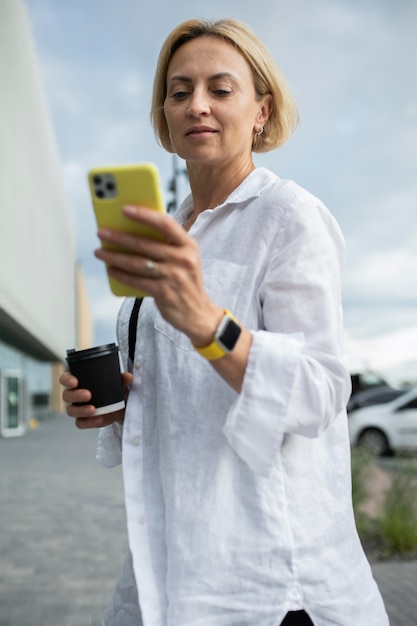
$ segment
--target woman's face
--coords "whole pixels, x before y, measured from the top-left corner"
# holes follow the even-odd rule
[[[243,56],[230,44],[216,37],[210,36],[201,36],[182,45],[175,53],[168,67],[167,78],[167,95],[163,106],[172,144],[177,154],[189,163],[223,165],[241,159],[243,164],[250,157],[254,133],[265,123],[269,109],[270,96],[259,99],[256,94],[251,69]]]

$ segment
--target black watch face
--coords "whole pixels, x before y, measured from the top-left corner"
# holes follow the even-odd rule
[[[224,346],[229,351],[233,349],[241,332],[241,328],[237,323],[230,319],[224,329],[222,333],[220,338],[221,342]]]

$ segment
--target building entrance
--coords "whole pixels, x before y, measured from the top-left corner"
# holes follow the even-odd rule
[[[26,384],[22,372],[18,370],[0,370],[0,434],[4,437],[22,436],[26,431],[26,425],[27,423],[26,416],[28,404]]]

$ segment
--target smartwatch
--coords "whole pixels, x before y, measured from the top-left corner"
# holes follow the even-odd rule
[[[234,348],[241,333],[241,328],[235,317],[227,310],[225,310],[224,315],[215,333],[214,339],[208,346],[200,347],[193,345],[194,349],[202,356],[211,361],[216,360],[231,352]]]

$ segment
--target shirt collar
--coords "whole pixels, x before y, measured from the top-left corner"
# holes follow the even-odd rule
[[[237,204],[244,202],[261,195],[266,187],[273,181],[277,179],[276,175],[266,168],[260,167],[254,169],[227,198],[223,203],[211,211],[217,210],[224,205]],[[190,193],[180,205],[174,215],[175,219],[180,223],[185,223],[191,215],[193,211],[193,199]]]

